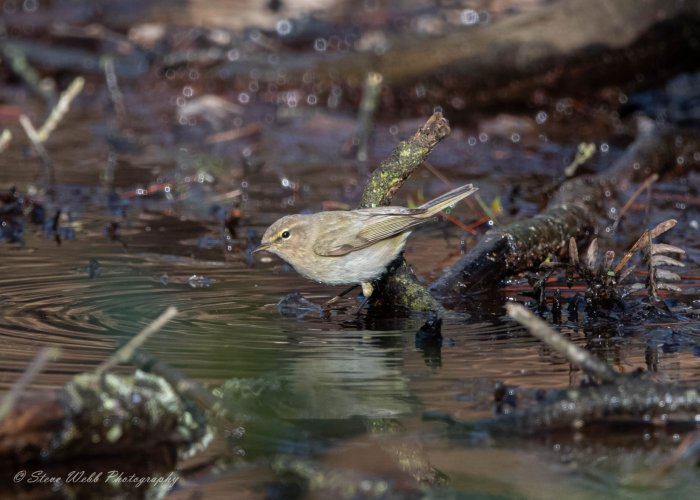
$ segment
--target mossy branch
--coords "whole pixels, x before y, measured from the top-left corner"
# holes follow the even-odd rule
[[[423,163],[434,147],[451,132],[447,119],[443,117],[441,112],[436,112],[426,122],[410,139],[400,142],[392,152],[391,156],[381,164],[372,174],[364,190],[362,199],[359,208],[370,208],[380,206],[389,205],[394,194],[414,170]]]
[[[388,158],[373,172],[365,187],[359,209],[389,205],[394,194],[415,169],[422,164],[435,146],[451,132],[447,119],[438,112],[431,116],[421,128],[409,139],[399,143]],[[401,263],[383,278],[378,289],[378,300],[391,307],[401,307],[415,311],[436,311],[443,308],[418,281],[411,269],[401,257]]]

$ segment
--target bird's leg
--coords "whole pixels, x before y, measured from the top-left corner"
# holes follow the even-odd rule
[[[364,296],[361,302],[358,306],[356,310],[354,311],[354,315],[359,316],[360,313],[363,309],[368,303],[369,302],[369,298],[368,296]]]
[[[350,287],[339,294],[333,297],[329,300],[322,306],[324,310],[329,308],[329,307],[337,302],[341,298],[349,293],[353,290],[359,285],[355,284]]]
[[[354,313],[355,315],[359,315],[363,308],[368,304],[370,297],[374,291],[374,287],[371,282],[365,282],[361,283],[363,296],[363,300],[359,305]]]

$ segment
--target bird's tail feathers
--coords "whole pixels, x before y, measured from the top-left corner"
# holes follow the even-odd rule
[[[466,184],[450,191],[434,199],[427,202],[419,207],[421,209],[426,209],[425,213],[427,217],[430,217],[445,209],[450,206],[455,204],[479,190],[471,184]]]

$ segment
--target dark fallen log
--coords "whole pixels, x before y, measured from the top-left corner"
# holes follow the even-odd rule
[[[583,241],[596,232],[599,218],[605,217],[606,205],[612,199],[624,193],[631,183],[638,182],[652,174],[665,175],[678,168],[677,159],[681,155],[690,158],[683,168],[695,168],[698,162],[692,163],[693,154],[700,146],[696,132],[689,130],[681,130],[669,127],[653,127],[641,134],[620,159],[604,172],[594,175],[587,175],[564,182],[543,213],[488,232],[481,241],[455,263],[430,286],[430,291],[437,297],[457,296],[464,292],[492,287],[495,283],[515,274],[537,266],[548,258],[565,252],[570,237]]]
[[[546,259],[565,250],[568,239],[572,237],[578,240],[585,240],[595,232],[595,224],[591,212],[581,206],[564,204],[554,206],[535,216],[488,232],[472,249],[430,286],[430,290],[438,296],[445,296],[447,291],[456,289],[460,291],[491,288],[508,276],[537,266]]]

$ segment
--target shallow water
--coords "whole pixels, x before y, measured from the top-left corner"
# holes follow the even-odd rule
[[[61,355],[33,382],[33,388],[57,388],[78,373],[91,370],[112,353],[118,341],[131,337],[170,305],[178,308],[180,314],[146,344],[145,349],[194,379],[215,388],[231,380],[254,386],[232,396],[232,411],[254,416],[242,424],[247,434],[232,445],[236,455],[257,465],[283,453],[308,458],[321,466],[398,480],[403,474],[385,451],[396,446],[416,447],[427,461],[449,477],[452,491],[512,497],[556,498],[562,495],[583,498],[612,494],[637,497],[641,492],[620,486],[620,479],[652,465],[641,451],[654,445],[658,461],[679,437],[634,435],[622,448],[602,442],[599,446],[563,439],[495,441],[491,438],[457,435],[443,424],[421,421],[423,410],[444,410],[466,421],[493,415],[493,392],[496,381],[524,389],[546,389],[576,386],[582,374],[505,318],[499,306],[506,297],[517,296],[518,287],[483,299],[471,314],[453,312],[444,319],[442,345],[418,346],[414,336],[427,318],[373,318],[365,313],[357,318],[348,311],[356,304],[350,298],[328,319],[311,312],[299,318],[282,317],[275,304],[290,291],[298,291],[319,304],[336,290],[304,280],[275,258],[247,260],[243,238],[236,239],[233,251],[224,251],[219,223],[195,216],[201,208],[159,201],[130,206],[126,221],[90,201],[101,197],[84,185],[82,201],[73,208],[75,238],[57,243],[29,225],[24,245],[2,244],[0,251],[3,268],[0,284],[1,389],[8,389],[42,346],[61,347]],[[697,325],[647,325],[596,339],[584,321],[565,323],[563,331],[578,343],[592,348],[623,372],[653,364],[661,379],[700,381],[700,358],[696,355]],[[223,474],[201,486],[203,492],[220,493],[234,487],[258,497],[263,486],[277,480],[265,464],[242,468],[230,461]],[[460,241],[452,227],[446,240],[444,227],[420,230],[408,248],[407,259],[430,276],[436,252],[453,255]],[[265,223],[249,225],[258,230],[282,213],[302,208],[270,204],[269,196],[251,191],[248,205],[263,208],[254,218]],[[669,487],[641,495],[652,499],[670,493],[688,494],[696,478],[671,478]],[[370,431],[372,420],[394,418],[404,430],[379,441]],[[113,220],[121,220],[120,241],[110,241],[105,229]],[[326,193],[313,189],[313,199],[324,199]],[[254,403],[242,396],[248,390],[255,394]]]

